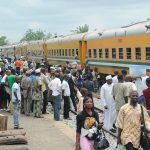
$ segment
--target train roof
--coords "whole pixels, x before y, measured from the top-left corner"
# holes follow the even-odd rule
[[[132,24],[127,26],[123,26],[119,28],[110,29],[106,30],[97,31],[91,32],[93,33],[86,34],[84,39],[85,41],[88,40],[96,39],[101,38],[105,38],[116,37],[125,36],[139,34],[145,34],[150,33],[150,20],[146,21],[145,21]]]
[[[82,39],[85,34],[86,33],[81,33],[79,34],[74,34],[62,36],[55,38],[47,40],[46,43],[51,43],[64,42],[77,41],[82,41]]]

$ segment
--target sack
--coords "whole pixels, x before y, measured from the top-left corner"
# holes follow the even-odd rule
[[[94,149],[97,150],[101,150],[105,149],[109,147],[109,143],[105,136],[104,132],[101,128],[101,130],[98,130],[97,136],[98,135],[95,141],[94,142]]]
[[[140,144],[143,149],[145,149],[150,148],[150,133],[148,133],[147,129],[146,129],[144,117],[143,108],[141,104],[141,131]]]

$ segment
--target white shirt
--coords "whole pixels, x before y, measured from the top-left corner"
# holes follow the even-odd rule
[[[118,83],[118,77],[117,79],[118,75],[117,75],[113,77],[112,80],[113,83]]]
[[[6,81],[7,75],[5,74],[2,79],[1,82],[1,83],[5,83]]]
[[[28,62],[26,60],[23,64],[24,67],[28,67]]]
[[[16,91],[18,99],[19,100],[21,101],[21,95],[20,88],[19,84],[18,84],[15,82],[12,87],[12,102],[16,102],[16,98],[14,94],[14,91]]]
[[[53,96],[57,96],[61,94],[61,82],[59,78],[55,78],[50,82],[49,87],[51,91],[52,89],[52,94]]]
[[[62,90],[64,90],[64,96],[70,96],[70,90],[69,85],[67,81],[63,80],[62,85]]]

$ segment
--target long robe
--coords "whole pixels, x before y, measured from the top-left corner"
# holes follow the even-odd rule
[[[112,93],[113,84],[108,85],[106,82],[101,88],[100,97],[101,95],[101,100],[103,104],[103,106],[107,106],[108,108],[109,109],[104,109],[104,127],[108,130],[112,129],[114,122],[115,124],[116,117],[116,113],[115,102],[111,93]]]

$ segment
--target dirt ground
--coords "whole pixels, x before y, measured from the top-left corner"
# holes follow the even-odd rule
[[[23,115],[21,115],[20,120],[21,127],[23,127],[26,132],[26,136],[28,141],[28,145],[4,145],[0,146],[0,150],[74,150],[75,140],[75,131],[71,128],[66,125],[61,121],[57,121],[57,122],[53,120],[53,115],[51,114],[47,114],[43,117],[45,118],[35,118],[31,116],[29,117],[27,117]],[[12,116],[8,113],[1,113],[7,115],[8,115],[8,129],[13,129],[13,120]]]

